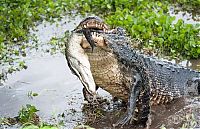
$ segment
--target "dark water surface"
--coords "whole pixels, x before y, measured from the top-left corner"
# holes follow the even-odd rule
[[[16,116],[21,107],[27,104],[33,104],[36,108],[40,110],[38,113],[41,118],[48,121],[53,122],[60,120],[58,117],[59,114],[65,114],[64,122],[65,126],[64,128],[71,129],[78,124],[84,122],[82,110],[83,105],[82,86],[80,82],[77,77],[72,74],[67,65],[64,55],[60,54],[52,55],[36,52],[29,56],[26,60],[28,67],[28,69],[9,75],[3,86],[0,86],[0,117],[12,117]],[[61,21],[56,24],[52,24],[45,22],[37,26],[38,32],[34,31],[30,32],[37,35],[41,43],[45,43],[49,41],[52,36],[59,36],[63,35],[66,30],[70,30],[74,29],[76,25],[80,22],[82,18],[76,17],[72,22],[68,23],[66,22],[69,17],[64,17]],[[181,107],[180,110],[185,105],[185,101],[181,100],[170,107],[162,107],[156,108],[156,112],[159,112],[159,115],[155,118],[156,124],[154,121],[151,128],[156,128],[160,127],[163,121],[168,117],[178,111],[177,107]],[[112,128],[111,123],[115,122],[117,118],[114,118],[111,113],[107,113],[107,117],[104,117],[100,120],[91,125],[97,128],[102,128],[107,129]],[[183,61],[182,63],[183,65],[191,67],[195,69],[200,69],[200,60]],[[104,96],[110,98],[109,94],[102,90],[100,90],[99,93]],[[34,97],[29,96],[30,92],[34,93],[38,93],[38,96]],[[194,21],[187,21],[190,23],[194,23]],[[130,128],[129,126],[124,128]],[[182,14],[178,14],[178,16]],[[53,120],[50,118],[54,118]]]

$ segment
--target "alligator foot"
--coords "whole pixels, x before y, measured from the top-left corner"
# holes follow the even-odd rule
[[[126,113],[123,117],[123,118],[119,120],[114,124],[113,123],[113,127],[117,127],[117,126],[121,125],[121,127],[122,127],[130,121],[133,115],[131,114]]]
[[[134,115],[134,113],[136,106],[136,101],[139,95],[141,88],[142,85],[140,84],[142,83],[141,78],[139,74],[137,74],[133,77],[135,77],[135,81],[131,86],[130,94],[128,104],[127,110],[124,116],[118,121],[116,121],[118,122],[112,125],[115,127],[121,125],[122,128],[125,124],[129,124],[128,123]]]

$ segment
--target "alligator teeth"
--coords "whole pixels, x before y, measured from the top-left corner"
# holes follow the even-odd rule
[[[98,24],[96,22],[95,26],[98,27]]]
[[[101,24],[97,23],[99,24],[97,24],[99,28],[101,28]]]
[[[89,26],[89,23],[85,24],[88,26]]]
[[[82,26],[85,28],[87,28],[87,26],[85,25]]]
[[[94,31],[93,33],[94,37],[96,34]]]
[[[100,36],[97,32],[96,35],[98,38]]]
[[[97,33],[95,32],[94,33],[94,34],[97,38]]]
[[[108,25],[107,27],[104,23],[103,27],[104,25],[104,29],[105,27],[108,31]]]

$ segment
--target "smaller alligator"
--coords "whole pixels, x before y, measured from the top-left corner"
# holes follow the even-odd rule
[[[166,104],[177,98],[179,98],[185,95],[200,95],[200,73],[166,61],[162,61],[154,57],[148,56],[138,52],[133,49],[130,44],[130,39],[126,36],[125,32],[122,28],[118,28],[111,30],[108,27],[100,18],[94,17],[89,17],[84,19],[73,32],[67,45],[66,55],[69,66],[80,79],[86,89],[86,91],[95,96],[95,92],[96,86],[101,87],[109,92],[114,96],[116,96],[128,102],[126,114],[113,126],[124,125],[136,117],[142,124],[143,122],[146,127],[150,121],[150,111],[151,105],[158,104]],[[79,63],[75,63],[71,60],[75,60]],[[92,48],[92,51],[88,50],[88,48]],[[96,85],[92,82],[95,81]]]

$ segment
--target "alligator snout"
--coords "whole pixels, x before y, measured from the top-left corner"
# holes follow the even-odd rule
[[[76,33],[72,33],[69,39],[69,40],[66,45],[66,56],[68,63],[68,65],[73,73],[79,78],[83,85],[87,90],[90,94],[95,95],[96,93],[96,86],[91,72],[90,65],[87,54],[85,54],[84,50],[81,46],[80,44],[81,44],[83,37],[83,35]]]

